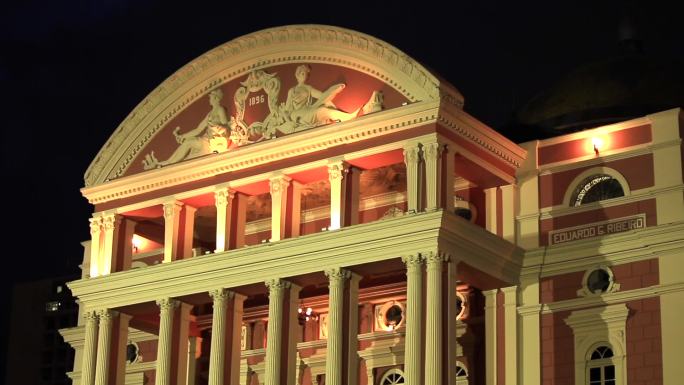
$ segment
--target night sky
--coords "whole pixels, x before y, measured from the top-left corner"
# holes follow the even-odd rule
[[[5,3],[0,11],[0,69],[3,195],[3,239],[5,264],[0,281],[0,314],[7,315],[11,286],[18,282],[77,272],[83,254],[80,242],[89,238],[88,219],[93,209],[80,194],[85,169],[120,122],[150,92],[177,69],[208,50],[240,36],[269,27],[302,23],[329,24],[359,31],[389,42],[453,84],[465,97],[465,110],[515,141],[525,140],[534,135],[512,131],[508,128],[516,110],[564,74],[582,64],[607,58],[618,53],[620,33],[631,31],[643,42],[647,54],[684,58],[684,33],[681,26],[682,10],[653,1],[620,1],[554,2],[524,3],[513,1],[448,2],[448,8],[420,0],[409,7],[397,2],[306,2],[282,1],[279,6],[255,1],[222,1],[220,6],[202,1],[188,1],[182,6],[170,1],[133,0],[123,1],[105,0],[91,1],[17,0]],[[3,379],[6,320],[0,320],[0,383]],[[629,18],[631,29],[623,27]]]

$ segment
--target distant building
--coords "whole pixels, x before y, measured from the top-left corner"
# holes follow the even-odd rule
[[[392,385],[677,384],[684,376],[680,355],[684,293],[683,114],[678,107],[546,139],[516,144],[463,111],[464,98],[455,88],[391,45],[361,33],[330,26],[302,25],[269,29],[235,39],[199,57],[173,74],[136,107],[111,136],[86,172],[83,194],[94,206],[81,279],[68,283],[80,302],[79,325],[60,332],[76,351],[74,370],[68,373],[74,384]]]
[[[66,385],[72,383],[65,373],[73,369],[74,349],[65,343],[58,329],[71,328],[77,325],[78,307],[66,283],[78,278],[76,275],[15,284],[12,295],[12,305],[10,311],[10,322],[8,350],[6,366],[6,384]]]

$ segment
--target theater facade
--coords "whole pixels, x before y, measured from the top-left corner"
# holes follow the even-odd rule
[[[299,25],[266,29],[235,39],[202,55],[170,76],[125,118],[87,169],[82,193],[94,207],[82,267],[82,278],[68,284],[80,303],[79,326],[60,331],[76,352],[72,379],[74,384],[241,385],[350,385],[677,384],[684,376],[679,350],[684,340],[684,198],[682,141],[684,117],[680,109],[656,111],[644,117],[518,145],[465,112],[463,94],[392,45],[361,33],[331,26]]]

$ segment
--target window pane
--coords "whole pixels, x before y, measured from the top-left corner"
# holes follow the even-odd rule
[[[601,368],[590,368],[590,381],[600,381],[601,379]]]
[[[604,376],[606,380],[615,380],[615,369],[614,365],[609,365],[605,367],[605,376]]]

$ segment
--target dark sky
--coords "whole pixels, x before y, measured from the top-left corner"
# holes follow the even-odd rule
[[[392,44],[454,84],[466,96],[465,110],[499,131],[504,131],[513,113],[538,92],[578,65],[606,58],[617,53],[620,24],[630,14],[632,27],[650,54],[683,57],[684,51],[681,10],[653,1],[575,1],[561,2],[476,1],[466,2],[444,1],[439,5],[420,0],[409,6],[387,1],[352,3],[281,1],[280,6],[256,1],[222,1],[220,5],[188,0],[182,5],[169,1],[137,0],[120,1],[106,0],[91,1],[17,0],[5,3],[0,11],[0,82],[2,114],[3,232],[4,258],[7,263],[0,278],[0,305],[7,310],[11,284],[76,271],[82,255],[80,242],[88,238],[88,219],[92,209],[80,195],[85,169],[120,122],[150,92],[176,70],[199,55],[236,37],[268,27],[301,23],[330,24],[363,32]],[[5,325],[0,322],[0,360],[3,352]],[[514,140],[520,138],[519,133],[503,132]]]

